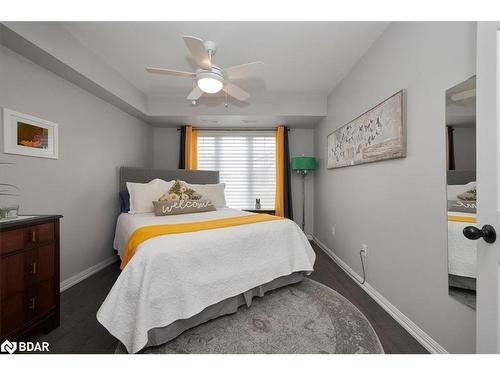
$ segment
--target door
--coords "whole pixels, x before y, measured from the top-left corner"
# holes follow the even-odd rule
[[[500,195],[499,191],[500,165],[500,129],[499,117],[500,97],[499,92],[500,80],[500,22],[478,22],[477,35],[477,160],[477,227],[481,228],[488,224],[500,231]],[[477,240],[477,328],[476,349],[477,353],[500,353],[500,238],[492,243],[487,243],[484,237]]]

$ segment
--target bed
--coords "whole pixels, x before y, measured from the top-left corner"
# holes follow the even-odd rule
[[[169,341],[188,329],[214,318],[236,312],[240,305],[250,306],[253,297],[262,296],[268,291],[300,281],[313,270],[315,254],[305,235],[292,220],[283,219],[224,228],[185,233],[165,235],[151,238],[139,245],[133,257],[123,270],[98,312],[97,319],[110,333],[123,343],[129,353],[135,353],[148,346],[158,345]],[[151,225],[178,224],[244,216],[254,214],[229,208],[219,208],[215,211],[171,216],[156,216],[152,213],[136,214],[121,213],[117,221],[114,246],[121,258],[128,238],[136,229]],[[219,182],[218,171],[151,170],[123,167],[120,171],[120,190],[124,190],[127,182],[147,182],[157,177],[167,181],[178,179],[191,183],[215,183]]]
[[[447,189],[448,201],[448,263],[449,285],[458,288],[472,290],[476,290],[476,278],[477,272],[476,267],[477,245],[477,241],[471,241],[465,238],[462,231],[466,226],[475,225],[476,219],[475,201],[464,201],[456,200],[456,197],[468,189],[467,185],[476,181],[475,171],[448,171],[447,180],[448,185]]]

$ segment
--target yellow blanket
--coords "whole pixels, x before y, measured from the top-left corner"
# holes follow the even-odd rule
[[[124,269],[135,253],[138,246],[143,242],[151,238],[164,235],[186,233],[198,231],[222,228],[236,226],[284,219],[281,217],[265,214],[253,214],[248,215],[203,221],[186,223],[174,224],[155,225],[143,227],[135,230],[128,240],[121,264],[120,269]]]
[[[477,223],[477,221],[476,217],[460,216],[448,215],[448,221],[456,222],[473,223]]]

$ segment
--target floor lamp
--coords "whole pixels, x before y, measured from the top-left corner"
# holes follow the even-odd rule
[[[314,171],[316,168],[316,159],[313,157],[299,156],[301,157],[296,157],[292,158],[291,165],[291,169],[302,176],[302,229],[304,232],[305,224],[305,178],[309,171]]]

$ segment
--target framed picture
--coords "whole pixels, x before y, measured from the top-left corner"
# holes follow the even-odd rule
[[[327,136],[327,168],[331,169],[390,159],[406,157],[405,104],[406,94],[405,90],[401,90],[350,122],[336,130]]]
[[[4,153],[56,159],[58,158],[58,124],[29,115],[3,108]]]

